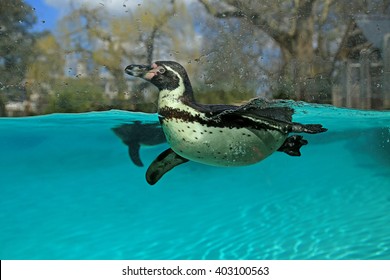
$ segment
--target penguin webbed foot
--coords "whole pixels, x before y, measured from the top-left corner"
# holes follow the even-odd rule
[[[283,152],[291,156],[301,156],[300,148],[304,145],[308,144],[308,141],[304,139],[303,138],[302,136],[298,135],[295,135],[288,137],[282,145],[278,150],[278,151]]]

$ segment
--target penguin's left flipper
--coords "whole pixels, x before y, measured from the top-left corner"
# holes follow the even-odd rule
[[[146,178],[147,182],[151,185],[153,185],[158,182],[159,179],[166,173],[175,167],[179,165],[189,161],[188,159],[184,158],[177,154],[171,149],[169,148],[160,154],[151,164],[148,169],[146,173]]]
[[[298,135],[295,135],[288,137],[283,144],[278,150],[278,151],[283,152],[291,156],[301,156],[300,149],[302,146],[308,144],[308,141],[304,139],[303,138],[302,136]]]

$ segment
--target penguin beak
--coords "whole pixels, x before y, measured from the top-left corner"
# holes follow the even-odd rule
[[[158,74],[159,70],[159,69],[156,64],[153,63],[151,66],[147,65],[140,65],[134,64],[128,65],[125,69],[125,73],[131,76],[135,77],[139,77],[149,81],[156,75]]]
[[[132,65],[128,65],[125,69],[125,73],[131,76],[138,77],[142,77],[150,70],[152,70],[152,67],[150,66],[144,65],[130,64]]]

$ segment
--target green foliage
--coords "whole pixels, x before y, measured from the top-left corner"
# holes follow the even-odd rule
[[[60,77],[64,75],[64,67],[65,63],[64,54],[60,44],[54,36],[53,34],[47,33],[37,38],[34,46],[34,50],[36,55],[35,59],[30,63],[26,75],[27,80],[32,80],[39,83],[45,82],[51,84]]]
[[[331,95],[332,85],[326,77],[316,76],[316,77],[304,80],[305,88],[307,96],[306,97],[302,94],[300,95],[305,97],[306,100],[310,102],[321,103],[331,103]],[[298,96],[297,92],[299,92],[300,88],[300,83],[294,83],[292,79],[284,77],[280,77],[278,81],[274,81],[272,84],[272,97],[276,99],[284,99],[301,100]],[[311,93],[317,93],[315,94],[309,94]]]
[[[8,99],[17,100],[23,98],[24,88],[20,86],[25,76],[26,67],[34,56],[33,50],[31,47],[34,41],[34,34],[30,33],[29,30],[36,21],[36,18],[32,7],[21,0],[15,0],[13,1],[1,1],[0,14],[0,84],[3,88],[2,92],[6,95]]]
[[[272,97],[276,99],[290,99],[297,100],[296,91],[296,84],[295,84],[289,79],[284,78],[279,78],[278,82],[274,82],[271,89],[272,93]]]
[[[254,92],[249,91],[245,91],[230,89],[232,90],[226,90],[219,88],[213,88],[201,87],[199,88],[194,88],[195,92],[195,98],[197,102],[205,104],[240,104],[250,99],[255,97]]]
[[[36,103],[37,109],[35,113],[44,113],[48,102],[49,96],[52,92],[52,87],[64,76],[64,67],[65,63],[64,54],[59,43],[53,35],[49,33],[46,33],[37,38],[34,46],[34,50],[36,54],[35,60],[29,64],[26,75],[26,91],[28,99],[34,99]]]
[[[83,112],[100,110],[106,106],[107,106],[107,102],[103,94],[103,89],[101,86],[97,85],[95,81],[86,79],[73,79],[69,78],[62,83],[56,85],[53,89],[54,93],[49,96],[48,106],[46,109],[46,113],[52,113],[56,112],[67,113],[76,113]]]
[[[8,116],[7,115],[6,113],[5,102],[4,98],[1,94],[0,96],[0,117]]]

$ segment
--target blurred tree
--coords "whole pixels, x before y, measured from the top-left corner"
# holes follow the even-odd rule
[[[20,0],[13,1],[1,1],[0,10],[0,94],[3,95],[0,99],[0,114],[4,114],[4,103],[6,99],[15,100],[20,100],[24,99],[24,87],[22,83],[24,78],[27,64],[33,56],[31,46],[34,41],[34,34],[28,31],[36,21],[35,13],[31,6]]]
[[[201,102],[214,103],[240,103],[266,91],[266,87],[267,81],[266,76],[273,69],[272,65],[266,65],[262,61],[269,47],[265,37],[257,29],[253,29],[247,22],[234,19],[230,19],[216,20],[207,16],[203,22],[201,31],[204,38],[202,46],[204,55],[200,58],[200,63],[202,67],[201,78],[202,82],[198,83],[199,87],[197,92],[201,93],[197,97]],[[259,45],[265,46],[260,49]]]
[[[99,74],[99,70],[93,58],[94,51],[101,42],[96,39],[96,35],[107,25],[107,14],[105,10],[101,8],[93,8],[85,6],[82,6],[77,8],[71,7],[72,8],[70,13],[59,20],[58,24],[59,36],[59,41],[66,55],[65,58],[67,63],[69,76],[85,76],[98,78]]]
[[[49,95],[54,93],[53,88],[56,84],[61,83],[64,78],[64,68],[65,64],[64,53],[56,39],[51,33],[44,33],[36,41],[34,48],[36,55],[35,60],[29,65],[26,76],[26,87],[28,98],[37,105],[36,113],[41,113],[45,112],[48,105]]]
[[[7,115],[6,109],[5,105],[5,101],[4,98],[2,94],[0,94],[0,117],[8,116]]]
[[[370,1],[360,0],[352,2],[345,0],[307,0],[259,1],[225,0],[221,2],[203,0],[199,0],[204,6],[208,12],[218,18],[237,18],[248,23],[267,34],[278,46],[280,50],[282,63],[275,81],[274,91],[302,100],[330,101],[330,95],[332,75],[335,68],[335,63],[343,53],[342,49],[345,45],[341,44],[355,15],[361,13],[389,12],[389,0],[376,0]]]
[[[63,18],[60,23],[61,40],[66,53],[72,56],[77,63],[85,63],[87,68],[94,71],[86,71],[86,75],[96,80],[105,79],[111,86],[109,91],[116,91],[116,95],[112,95],[111,107],[121,109],[140,110],[139,106],[145,103],[145,97],[144,92],[148,92],[146,83],[135,83],[130,94],[128,90],[127,77],[125,77],[123,69],[130,62],[149,64],[155,59],[167,58],[174,54],[177,57],[187,58],[196,48],[189,43],[195,35],[192,23],[187,12],[185,3],[178,3],[172,0],[159,1],[155,0],[147,2],[127,11],[125,16],[111,15],[106,12],[103,7],[93,8],[81,7],[73,10],[70,14]]]
[[[57,83],[53,88],[54,94],[49,95],[48,105],[45,113],[53,113],[57,112],[66,113],[75,113],[106,109],[105,108],[107,104],[103,93],[103,87],[98,84],[97,85],[95,80],[86,78],[68,78],[59,84]]]

